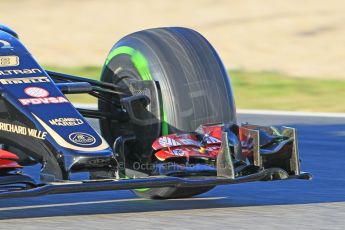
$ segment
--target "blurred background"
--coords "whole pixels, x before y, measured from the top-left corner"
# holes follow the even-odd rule
[[[112,45],[122,37],[135,31],[154,27],[177,26],[190,27],[200,32],[213,44],[229,71],[238,108],[251,109],[345,112],[345,0],[288,0],[191,0],[187,1],[177,0],[172,1],[146,0],[78,0],[0,0],[1,17],[0,23],[5,24],[17,31],[21,39],[38,61],[50,70],[58,70],[73,74],[78,74],[97,79],[104,61]],[[93,102],[84,97],[74,97],[73,99],[80,102]]]

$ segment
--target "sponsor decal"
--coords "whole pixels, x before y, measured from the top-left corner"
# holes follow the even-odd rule
[[[55,104],[64,103],[68,103],[68,100],[64,97],[61,96],[57,97],[53,97],[35,98],[30,98],[20,99],[18,100],[22,103],[20,104],[27,106],[25,105],[35,104],[33,105],[42,104]]]
[[[173,155],[178,156],[184,156],[185,154],[183,150],[181,149],[175,149],[171,151]]]
[[[38,87],[28,87],[24,89],[24,92],[29,96],[39,98],[45,97],[49,96],[49,92],[46,90],[42,88]]]
[[[37,83],[43,83],[50,82],[49,78],[45,76],[38,76],[36,77],[18,78],[12,78],[0,79],[0,84],[6,85],[9,84],[20,84]]]
[[[101,143],[97,146],[93,147],[87,146],[84,147],[78,146],[71,144],[68,142],[53,129],[38,117],[33,113],[32,114],[36,119],[43,127],[54,140],[62,147],[70,149],[79,151],[92,152],[97,151],[104,150],[109,148],[109,146],[103,138],[101,136]]]
[[[21,103],[21,104],[26,106],[27,105],[34,104],[32,105],[43,104],[51,104],[68,103],[68,101],[65,97],[61,96],[55,97],[47,97],[49,96],[49,92],[46,90],[42,88],[38,87],[28,87],[24,89],[24,92],[29,96],[34,97],[32,98],[26,98],[18,99]]]
[[[20,69],[4,70],[0,71],[0,76],[17,75],[32,74],[41,73],[43,72],[39,69],[35,68],[31,69]]]
[[[0,130],[25,136],[28,136],[43,140],[45,140],[47,133],[48,132],[41,131],[34,129],[29,128],[22,126],[13,124],[0,122]]]
[[[208,151],[213,151],[221,149],[220,148],[220,146],[213,146],[209,147],[206,147],[205,150]],[[192,148],[192,150],[199,152],[200,152],[200,148]]]
[[[69,135],[69,139],[74,143],[80,145],[91,145],[95,143],[96,141],[96,139],[91,135],[86,133],[78,132],[74,132]]]
[[[190,139],[181,139],[180,141],[185,145],[194,145],[198,146],[200,143],[200,142]]]
[[[173,139],[169,137],[163,136],[158,139],[159,144],[164,147],[171,147],[183,145],[189,145],[200,146],[201,144],[201,142],[188,138],[179,138],[178,141]],[[210,136],[205,136],[206,140],[207,140],[207,144],[218,144],[222,142],[218,139],[214,137]]]
[[[220,143],[222,142],[220,140],[216,138],[211,136],[207,136],[206,139],[207,137],[207,144],[211,144]]]
[[[168,137],[162,136],[164,137],[159,138],[159,144],[164,147],[173,146],[177,146],[181,144],[175,140]]]
[[[13,48],[9,42],[4,40],[0,40],[0,43],[1,47],[0,48],[3,49],[9,49]]]
[[[18,66],[19,64],[19,57],[17,56],[0,56],[0,67],[5,67]]]
[[[57,119],[53,119],[49,120],[49,122],[51,125],[60,126],[76,126],[80,125],[84,123],[83,120],[75,118],[55,118]]]

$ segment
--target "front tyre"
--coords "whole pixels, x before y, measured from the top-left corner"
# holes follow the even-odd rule
[[[236,123],[236,112],[229,79],[226,71],[217,53],[207,40],[197,32],[191,29],[174,27],[152,29],[136,32],[125,37],[115,44],[110,52],[103,69],[101,80],[107,82],[122,84],[122,86],[128,85],[128,80],[154,80],[159,82],[162,98],[160,124],[151,128],[157,131],[152,137],[152,141],[162,135],[178,132],[187,132],[194,131],[199,125],[208,123],[227,122]],[[167,188],[134,190],[137,195],[149,198],[181,198],[189,197],[203,193],[214,187],[197,188]],[[102,134],[111,145],[118,136],[131,134],[131,123],[101,120],[100,125]],[[112,112],[112,106],[99,100],[100,111]],[[140,136],[145,136],[145,130],[136,130],[135,134],[140,141]],[[138,157],[133,155],[133,159]],[[154,156],[151,161],[155,161]]]

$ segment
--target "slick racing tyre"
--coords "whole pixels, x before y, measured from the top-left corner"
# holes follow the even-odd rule
[[[106,60],[101,77],[101,81],[117,84],[125,87],[129,80],[153,80],[159,83],[159,88],[161,97],[159,125],[150,128],[156,130],[155,135],[150,134],[152,141],[162,135],[179,132],[188,132],[193,131],[201,124],[221,122],[231,122],[236,123],[236,112],[229,79],[226,71],[217,53],[208,41],[196,31],[185,28],[172,27],[174,28],[161,28],[145,30],[133,33],[123,38],[114,45]],[[163,199],[189,197],[200,194],[213,188],[211,187],[195,188],[166,188],[144,189],[135,190],[135,193],[142,197]],[[105,119],[100,121],[100,126],[102,134],[111,145],[118,136],[130,134],[131,127],[128,122],[111,121]],[[99,100],[99,110],[107,112],[114,112],[111,104]],[[145,130],[141,130],[136,127],[134,135],[138,138],[145,135]],[[151,151],[151,158],[154,162],[153,156]]]

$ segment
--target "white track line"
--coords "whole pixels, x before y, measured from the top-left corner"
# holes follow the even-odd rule
[[[49,204],[29,205],[22,206],[8,207],[2,207],[1,206],[0,211],[6,211],[19,210],[30,209],[45,208],[49,208],[53,207],[58,208],[56,207],[70,206],[85,205],[115,203],[128,202],[132,202],[141,201],[148,202],[150,201],[144,198],[128,198],[130,199],[126,199],[106,200],[90,201],[78,202],[58,203],[53,204]],[[181,199],[165,200],[165,202],[170,203],[177,202],[175,201],[179,201],[194,200],[192,201],[198,200],[202,201],[207,200],[219,200],[228,198],[226,197],[196,197],[194,198],[185,198]]]
[[[291,116],[312,117],[322,117],[341,118],[345,118],[345,113],[339,113],[319,112],[307,112],[291,111],[287,111],[267,110],[257,110],[241,109],[237,109],[237,113],[242,114],[264,115],[283,116]],[[78,103],[73,103],[75,107],[81,108],[92,109],[96,109],[97,105],[96,104]]]

